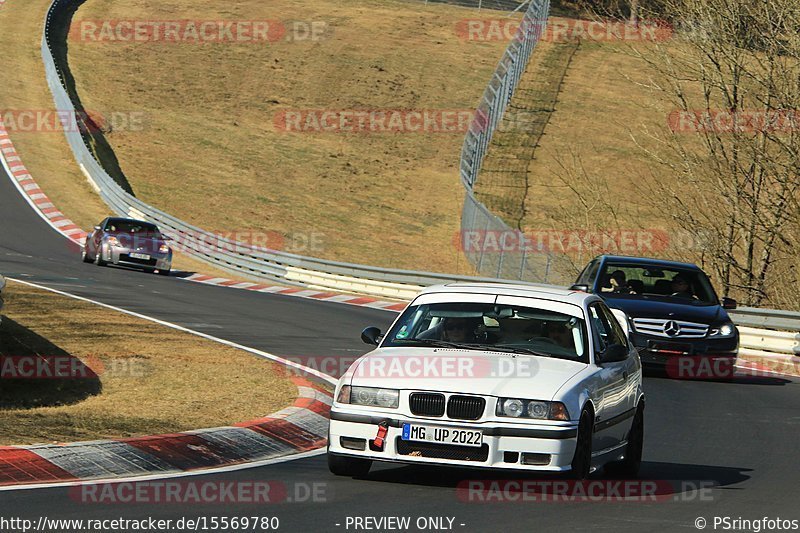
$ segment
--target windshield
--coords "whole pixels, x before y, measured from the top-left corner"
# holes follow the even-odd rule
[[[155,225],[147,223],[127,220],[111,219],[106,223],[105,231],[111,233],[135,234],[141,237],[155,238],[157,239],[161,237],[161,235],[158,229]]]
[[[600,275],[600,293],[604,296],[670,299],[679,300],[683,303],[691,303],[699,305],[718,305],[718,300],[709,280],[701,270],[657,267],[645,264],[624,264],[607,263]]]
[[[430,346],[460,348],[474,350],[497,351],[535,355],[588,362],[585,324],[583,319],[547,310],[518,306],[483,303],[435,303],[408,307],[385,337],[382,346]]]

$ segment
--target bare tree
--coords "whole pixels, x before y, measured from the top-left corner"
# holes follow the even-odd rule
[[[674,38],[653,48],[635,50],[636,54],[650,65],[655,73],[651,85],[670,98],[675,107],[669,121],[671,131],[665,135],[655,134],[661,148],[647,150],[656,161],[670,169],[675,181],[651,180],[646,184],[653,203],[671,214],[676,226],[707,238],[705,248],[697,252],[698,260],[713,271],[727,296],[730,292],[752,306],[785,301],[785,290],[797,290],[798,279],[794,264],[798,257],[798,196],[800,192],[800,21],[800,5],[794,0],[665,0],[667,11],[673,14]]]

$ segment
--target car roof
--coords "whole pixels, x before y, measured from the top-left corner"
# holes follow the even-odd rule
[[[116,222],[130,222],[134,223],[145,224],[157,227],[157,224],[151,222],[138,219],[129,218],[121,217],[108,217],[106,220],[109,222],[113,221]]]
[[[597,258],[606,262],[612,262],[622,264],[645,264],[663,268],[668,268],[672,267],[696,270],[701,270],[698,266],[692,263],[681,262],[661,259],[628,256],[602,255]]]
[[[588,300],[600,300],[597,296],[586,292],[553,286],[538,285],[529,285],[510,282],[506,283],[502,282],[459,282],[432,286],[422,289],[420,294],[441,293],[461,293],[486,294],[535,298],[558,301],[582,306]]]

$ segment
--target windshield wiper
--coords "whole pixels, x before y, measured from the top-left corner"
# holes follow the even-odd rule
[[[415,342],[423,345],[446,348],[487,351],[494,351],[498,352],[524,354],[545,357],[553,357],[553,355],[537,351],[529,348],[510,345],[493,345],[481,344],[459,343],[437,339],[404,339],[399,342]]]
[[[501,344],[488,347],[499,351],[504,351],[514,353],[518,353],[531,355],[545,357],[553,357],[553,354],[550,354],[542,352],[529,348],[511,345],[506,345]]]
[[[478,346],[477,345],[458,343],[436,339],[397,339],[401,342],[413,342],[428,346],[447,348],[474,349]]]

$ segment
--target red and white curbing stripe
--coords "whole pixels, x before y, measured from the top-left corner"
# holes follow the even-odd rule
[[[82,244],[86,236],[85,232],[58,210],[32,177],[18,155],[2,120],[0,118],[0,161],[19,191],[43,218],[55,229],[69,239],[77,243]],[[2,7],[2,0],[0,0],[0,7]]]
[[[755,358],[740,355],[736,362],[736,367],[743,371],[740,373],[745,376],[755,376],[774,375],[792,377],[800,377],[800,357],[780,354],[775,354],[770,356],[762,356]]]
[[[183,279],[194,282],[232,288],[312,299],[320,301],[347,304],[399,312],[405,309],[407,302],[387,301],[374,298],[341,293],[329,292],[301,288],[262,284],[253,282],[247,282],[220,277],[216,277],[200,274],[195,274]]]
[[[307,380],[295,376],[299,395],[294,405],[264,418],[226,427],[147,437],[68,444],[21,447],[0,447],[0,487],[14,487],[54,483],[73,483],[96,480],[110,480],[154,475],[165,476],[279,458],[321,448],[327,444],[328,418],[332,399],[329,393]]]

